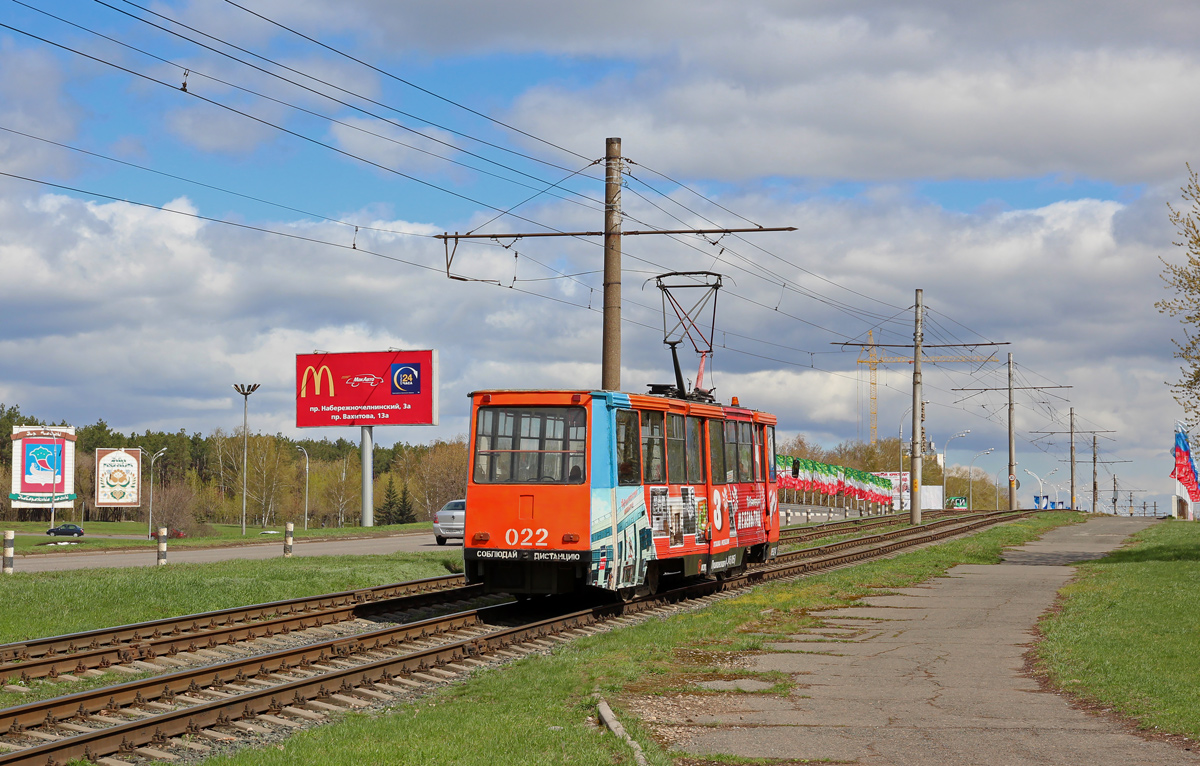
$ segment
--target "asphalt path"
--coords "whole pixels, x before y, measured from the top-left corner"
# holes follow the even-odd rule
[[[708,759],[718,752],[763,759],[806,759],[883,766],[1049,766],[1091,764],[1180,766],[1200,764],[1200,755],[1135,732],[1073,705],[1069,699],[1043,690],[1027,670],[1026,660],[1038,618],[1054,605],[1058,591],[1075,577],[1074,562],[1100,558],[1154,520],[1098,516],[1082,524],[1058,528],[1021,547],[1006,551],[999,565],[957,565],[943,576],[912,587],[894,589],[862,599],[852,606],[819,613],[822,623],[780,642],[767,643],[766,652],[750,658],[749,670],[789,674],[796,686],[791,693],[762,695],[740,693],[769,687],[771,682],[750,678],[699,682],[700,686],[739,693],[705,696],[686,708],[664,695],[646,699],[642,716],[677,749]],[[1169,678],[1171,667],[1153,669]]]
[[[388,554],[398,552],[461,552],[461,541],[450,540],[445,546],[438,546],[431,532],[382,537],[295,542],[293,546],[293,556],[354,555]],[[157,552],[154,547],[137,551],[118,551],[83,553],[28,554],[15,556],[14,566],[15,572],[37,572],[97,568],[152,566],[157,564]],[[168,563],[209,563],[235,559],[258,560],[282,557],[284,536],[280,535],[267,542],[236,546],[197,549],[173,548],[168,541]]]

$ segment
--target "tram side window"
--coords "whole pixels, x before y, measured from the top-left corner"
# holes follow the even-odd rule
[[[750,434],[755,427],[748,423],[738,423],[738,481],[754,481],[754,438]]]
[[[686,424],[687,482],[691,484],[703,484],[705,480],[704,462],[702,458],[703,452],[703,433],[702,422],[699,418],[687,417]]]
[[[680,484],[687,482],[686,469],[685,420],[683,415],[668,413],[666,417],[666,425],[668,482]]]
[[[768,426],[766,430],[767,443],[768,476],[770,482],[777,482],[776,465],[777,459],[775,443],[775,426]]]
[[[479,409],[477,414],[474,465],[474,479],[476,483],[583,483],[586,475],[586,411],[581,407],[490,407]]]
[[[641,412],[642,424],[642,443],[644,474],[644,484],[661,484],[666,482],[666,469],[664,451],[664,425],[663,412]]]
[[[726,483],[725,456],[722,421],[708,420],[710,465],[711,471],[711,480],[714,485]]]
[[[725,477],[727,483],[735,483],[739,482],[738,469],[738,423],[729,421],[725,423],[725,434],[724,438],[725,452]]]
[[[637,485],[641,483],[640,446],[638,436],[639,427],[637,413],[631,410],[617,410],[615,414],[618,478],[618,485]]]
[[[762,458],[762,453],[763,439],[762,432],[763,426],[754,423],[752,427],[754,441],[753,454],[754,481],[759,482],[763,481]]]

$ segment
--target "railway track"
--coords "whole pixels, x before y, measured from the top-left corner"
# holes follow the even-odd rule
[[[0,684],[44,678],[95,674],[115,667],[134,671],[154,669],[145,665],[157,663],[176,667],[206,661],[203,653],[237,645],[389,613],[402,612],[477,598],[483,593],[482,585],[466,585],[462,575],[450,575],[350,591],[267,603],[15,643],[0,645]]]
[[[485,659],[509,659],[623,623],[640,614],[669,613],[680,602],[699,605],[761,582],[801,577],[970,532],[1031,513],[994,512],[963,519],[946,519],[915,527],[781,555],[776,561],[723,581],[703,581],[634,602],[604,605],[531,620],[515,626],[502,624],[518,613],[511,603],[486,607],[262,654],[0,710],[0,766],[48,766],[82,758],[112,766],[120,766],[124,758],[170,759],[182,750],[201,755],[219,741],[233,741],[247,735],[297,728],[336,712],[363,707],[453,678],[486,664]]]
[[[852,532],[907,523],[909,518],[909,513],[894,513],[881,516],[859,518],[803,527],[782,529],[780,533],[780,543],[790,545],[848,532]],[[933,519],[949,517],[965,517],[985,512],[970,512],[951,510],[925,511],[922,516],[926,519]]]

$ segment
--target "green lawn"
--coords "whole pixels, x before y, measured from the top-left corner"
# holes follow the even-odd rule
[[[80,538],[45,536],[45,532],[49,525],[42,522],[20,522],[0,521],[0,529],[37,533],[36,537],[21,535],[15,537],[14,543],[16,554],[52,553],[125,549],[153,549],[157,542],[147,537],[147,526],[141,522],[94,522],[80,523],[86,534]],[[246,543],[257,543],[282,538],[284,531],[283,525],[267,527],[248,526],[245,538],[241,534],[240,525],[226,524],[208,524],[210,533],[202,537],[191,537],[169,540],[169,547],[210,547]],[[296,529],[293,536],[298,540],[312,540],[367,536],[384,536],[402,533],[425,532],[432,534],[431,522],[418,522],[412,524],[388,526]],[[107,539],[101,535],[136,535],[139,539]],[[265,531],[278,534],[261,534]]]
[[[461,554],[446,553],[399,553],[388,555],[311,557],[254,561],[238,560],[207,564],[173,564],[167,567],[112,568],[8,575],[0,578],[0,603],[12,605],[0,612],[0,644],[163,618],[443,575],[462,570]],[[67,687],[46,680],[34,681],[28,694],[0,691],[0,707],[8,707],[40,699],[131,680],[136,677],[111,674]]]
[[[1200,524],[1167,520],[1136,535],[1137,544],[1080,566],[1078,579],[1062,591],[1060,608],[1040,621],[1043,637],[1037,648],[1039,667],[1055,685],[1138,719],[1143,725],[1200,739],[1200,610]]]
[[[109,568],[14,574],[0,577],[0,641],[4,643],[227,608],[425,578],[462,570],[461,551],[449,550],[445,553],[398,553],[383,555],[298,557],[289,559],[237,560],[204,564],[174,564],[164,567]]]
[[[596,714],[592,690],[598,690],[620,714],[624,694],[660,694],[683,689],[696,692],[693,680],[731,675],[716,663],[730,652],[759,651],[765,644],[819,622],[813,611],[848,604],[876,590],[909,586],[940,574],[957,563],[997,563],[1003,547],[1025,543],[1052,527],[1083,520],[1078,513],[1048,513],[888,560],[870,563],[787,584],[768,585],[704,609],[572,642],[549,656],[530,656],[507,668],[481,671],[466,682],[440,690],[417,702],[396,704],[387,715],[348,714],[341,723],[309,730],[280,744],[207,760],[205,766],[291,766],[295,763],[440,765],[469,766],[633,763],[627,746],[591,726],[588,719]],[[674,755],[663,751],[634,718],[624,717],[624,722],[646,750],[650,763],[660,766],[672,765]],[[738,674],[759,676],[776,684],[771,694],[787,689],[789,681],[770,674]]]

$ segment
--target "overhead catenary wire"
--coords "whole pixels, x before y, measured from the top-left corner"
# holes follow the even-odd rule
[[[493,210],[500,214],[511,214],[515,218],[533,223],[537,225],[544,225],[523,216],[516,215],[496,207],[416,177],[384,166],[362,157],[317,140],[282,126],[196,93],[193,91],[188,94],[214,105],[228,110],[248,118],[336,152],[346,155],[396,174]],[[174,87],[157,79],[74,49],[31,34],[7,25],[3,25],[15,31],[24,34],[85,57],[114,67],[120,70],[149,80],[168,87]],[[780,312],[792,319],[803,322],[807,321],[786,312]],[[828,328],[821,328],[836,335],[841,334]],[[814,323],[807,322],[815,327],[822,327]],[[760,307],[766,305],[759,303]]]
[[[12,2],[184,72],[185,86],[180,89],[186,92],[186,80],[188,76],[207,79],[247,94],[414,151],[491,177],[531,189],[537,188],[517,180],[426,149],[284,100],[260,92],[233,82],[172,61],[148,51],[31,5],[23,0],[12,0]],[[106,7],[237,62],[243,65],[368,116],[432,142],[545,185],[550,182],[539,177],[425,133],[262,68],[136,16],[99,0],[94,1]],[[587,201],[589,209],[602,210],[603,202],[571,190],[563,190]],[[372,100],[319,79],[318,81],[368,101]],[[575,204],[584,204],[575,199],[555,194],[554,196]],[[309,76],[297,69],[284,67],[303,76]]]
[[[162,86],[241,116],[313,144],[448,195],[496,212],[504,212],[501,208],[410,174],[373,161],[244,111],[191,91],[181,91],[172,84],[112,62],[4,23],[0,22],[1,27],[87,59],[110,67],[158,85]],[[558,231],[553,227],[511,212],[510,217],[553,231]]]
[[[210,34],[146,7],[128,0],[120,1],[183,28],[285,70],[290,71],[322,84],[407,117],[489,147],[538,163],[566,171],[570,168],[500,145],[399,109],[393,106],[376,101],[367,96],[342,87],[318,77],[304,72]],[[231,55],[190,39],[180,33],[167,29],[112,5],[102,0],[92,0],[97,3],[129,17],[205,48],[276,77],[280,76],[242,61]],[[571,152],[581,159],[590,159],[584,155]]]
[[[798,319],[798,317],[790,317],[794,319]],[[767,306],[763,304],[759,304],[762,305],[764,307],[766,307]],[[477,205],[478,203],[478,201],[474,201],[472,202],[476,202]],[[826,329],[828,330],[828,328],[823,328]],[[833,331],[834,330],[830,330],[828,331]],[[804,352],[807,353],[811,353],[809,352]]]
[[[584,155],[497,119],[493,117],[433,91],[367,62],[266,16],[230,0],[224,0],[229,4],[238,8],[294,35],[300,37],[333,53],[353,61],[378,73],[437,99],[475,115],[495,124],[543,144],[581,159],[591,159]]]

